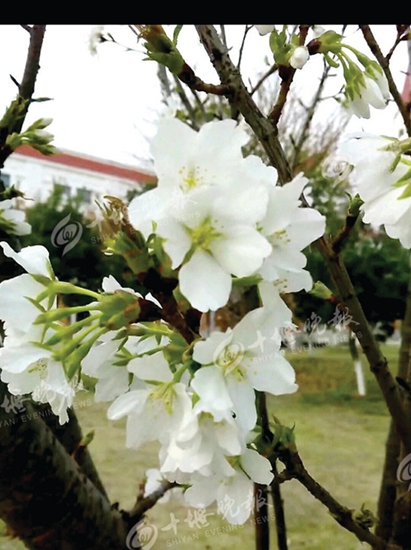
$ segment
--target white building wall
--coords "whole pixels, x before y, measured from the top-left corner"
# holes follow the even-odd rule
[[[123,178],[113,175],[76,167],[50,162],[50,157],[46,160],[14,153],[7,160],[1,172],[10,176],[10,185],[14,185],[17,189],[23,192],[27,199],[32,199],[37,202],[45,202],[52,191],[55,183],[69,187],[71,197],[75,197],[80,189],[85,189],[91,192],[91,198],[89,206],[94,207],[95,200],[102,201],[104,195],[112,195],[125,200],[128,191],[142,188],[141,184],[134,180]]]

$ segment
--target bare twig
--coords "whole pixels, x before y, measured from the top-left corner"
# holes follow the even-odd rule
[[[339,254],[352,231],[359,216],[359,211],[355,212],[348,211],[346,218],[345,224],[334,239],[332,241],[332,248],[335,254]]]
[[[384,540],[389,541],[393,531],[394,512],[398,481],[396,475],[397,468],[400,458],[400,439],[395,424],[391,418],[389,431],[386,442],[385,449],[385,456],[380,488],[378,504],[378,521],[375,532],[375,534]],[[407,375],[411,345],[411,270],[410,268],[405,313],[401,328],[401,343],[399,353],[399,358],[397,379],[407,380]]]
[[[254,509],[256,550],[269,550],[270,544],[270,532],[268,512],[268,505],[267,498],[268,494],[267,487],[259,484],[254,484]],[[264,392],[257,392],[257,399],[258,417],[261,424],[262,436],[267,444],[271,444],[273,440],[273,435],[269,426],[268,413],[266,403],[266,397]]]
[[[316,92],[310,106],[306,108],[307,112],[307,116],[302,130],[296,142],[293,154],[293,165],[296,160],[304,144],[308,134],[312,121],[316,108],[321,98],[322,93],[331,68],[332,67],[324,62],[324,69]]]
[[[5,144],[8,135],[20,132],[23,126],[26,115],[34,92],[37,75],[40,67],[39,62],[46,26],[44,25],[33,25],[30,29],[30,41],[23,76],[19,88],[18,100],[21,104],[21,108],[19,117],[15,119],[12,125],[5,130],[0,137],[0,169],[3,168],[5,160],[11,155],[13,151],[9,146]]]
[[[44,25],[33,25],[30,31],[30,42],[23,77],[21,81],[19,92],[20,95],[23,99],[28,101],[26,112],[27,112],[30,101],[34,92],[36,79],[40,66],[39,62],[46,26]],[[16,124],[14,131],[19,133],[25,120],[21,120],[20,124]]]
[[[274,477],[271,487],[271,494],[273,499],[276,525],[278,550],[286,550],[288,549],[286,532],[287,533],[284,508],[284,503],[281,494],[280,485]],[[258,415],[261,425],[263,439],[267,444],[271,446],[273,442],[274,436],[270,428],[265,393],[258,391],[257,396]],[[262,550],[269,547],[268,512],[268,508],[266,504],[263,512],[256,508],[256,516],[262,518],[261,523],[256,519],[256,546],[257,550]],[[266,502],[267,491],[265,487],[258,485],[255,490],[260,490],[263,497],[260,501],[261,503]],[[271,457],[272,470],[275,475],[277,473],[276,456]],[[256,498],[256,507],[258,507],[259,498]]]
[[[132,509],[129,513],[129,522],[135,522],[141,519],[144,514],[150,509],[164,496],[167,491],[171,489],[180,486],[176,483],[174,483],[164,480],[159,488],[151,493],[145,497],[141,494],[138,495],[136,502]]]
[[[178,78],[174,74],[173,76],[175,81],[177,94],[179,95],[180,99],[184,106],[189,116],[191,122],[191,126],[194,130],[199,131],[199,126],[195,115],[195,111],[188,98]]]
[[[252,25],[246,25],[245,28],[243,35],[242,40],[239,51],[239,56],[237,64],[237,69],[240,70],[241,63],[246,39],[248,33],[252,27]]]
[[[318,500],[328,509],[332,516],[342,527],[356,535],[358,539],[371,545],[378,550],[401,550],[398,546],[388,543],[370,532],[368,528],[364,526],[353,517],[354,510],[351,510],[341,504],[324,488],[316,481],[312,477],[306,469],[298,453],[283,446],[279,450],[280,460],[286,465],[286,470],[277,476],[278,481],[281,482],[291,479],[296,479]]]
[[[138,37],[136,38],[140,38],[140,36],[136,29],[135,29],[134,25],[128,25],[128,27],[133,33],[134,34]]]
[[[83,437],[82,430],[77,417],[73,409],[68,410],[69,422],[63,425],[60,425],[58,417],[53,414],[45,414],[51,412],[48,404],[45,405],[32,402],[33,408],[43,414],[42,418],[45,423],[64,447],[69,455],[73,456],[83,472],[108,501],[108,496],[104,486],[92,459],[87,446],[83,447],[80,454],[76,451]]]
[[[359,25],[359,26],[370,49],[376,58],[385,74],[389,85],[389,89],[394,100],[398,107],[408,134],[411,138],[411,114],[401,96],[394,81],[389,67],[389,63],[382,53],[380,48],[369,26],[370,25]]]
[[[403,41],[407,39],[405,35],[404,37],[406,31],[410,29],[408,25],[397,25],[397,36],[395,41],[389,52],[385,57],[386,61],[389,63],[390,60],[395,50],[401,41]]]
[[[226,34],[225,30],[225,26],[224,25],[220,25],[220,29],[222,42],[223,43],[226,50],[228,50]]]
[[[265,485],[254,484],[254,508],[255,530],[255,534],[256,550],[269,550],[270,546],[269,516],[268,513],[268,491]]]
[[[271,484],[271,490],[274,507],[276,524],[277,540],[278,550],[288,550],[287,533],[284,509],[284,503],[282,498],[280,485],[276,477],[278,472],[277,469],[277,463],[275,459],[272,463],[273,472],[275,476]]]
[[[258,90],[268,77],[275,73],[278,69],[278,65],[277,64],[273,64],[267,72],[260,78],[256,84],[251,90],[250,94],[251,96]]]

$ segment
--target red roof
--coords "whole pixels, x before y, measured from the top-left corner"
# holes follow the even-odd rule
[[[46,156],[31,147],[27,145],[22,145],[17,149],[15,153],[23,156],[37,158],[47,162],[88,170],[143,183],[149,183],[157,181],[155,175],[150,173],[142,172],[129,166],[119,164],[112,162],[105,161],[71,152],[60,152],[50,156]]]

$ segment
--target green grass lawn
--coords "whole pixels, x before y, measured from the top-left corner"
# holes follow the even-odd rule
[[[286,355],[296,370],[300,388],[296,395],[273,397],[268,400],[270,412],[278,417],[283,424],[294,425],[299,452],[309,472],[343,504],[351,508],[359,508],[364,503],[375,512],[389,418],[378,388],[363,359],[368,394],[361,398],[357,396],[354,370],[346,347],[326,347],[307,352]],[[90,449],[112,502],[118,501],[125,510],[133,505],[139,485],[147,468],[157,467],[156,444],[150,445],[138,452],[125,449],[125,421],[111,422],[105,416],[106,405],[100,404],[87,405],[87,395],[77,395],[78,404],[77,412],[85,433],[94,429],[95,436]],[[172,503],[158,505],[147,513],[148,522],[159,532],[153,549],[176,548],[183,550],[217,550],[228,548],[232,550],[254,550],[254,529],[251,520],[238,529],[228,525],[217,512],[216,508],[210,508],[202,524],[191,509]],[[317,501],[297,482],[293,480],[282,485],[288,531],[289,549],[331,550],[358,550],[364,547],[350,533],[346,533]],[[0,535],[0,550],[17,550],[25,548],[22,544]],[[390,362],[392,369],[396,371],[398,346],[384,346],[383,350]],[[177,534],[172,528],[166,529],[172,518],[171,514],[175,515]],[[273,529],[270,548],[276,549],[275,534]]]

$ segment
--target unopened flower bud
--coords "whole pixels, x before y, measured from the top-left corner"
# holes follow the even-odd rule
[[[256,28],[260,35],[261,36],[271,33],[274,30],[275,26],[276,25],[254,25],[255,29]]]
[[[300,46],[295,48],[290,58],[289,62],[291,66],[295,69],[301,69],[305,65],[309,58],[309,53],[307,48],[303,46]]]

